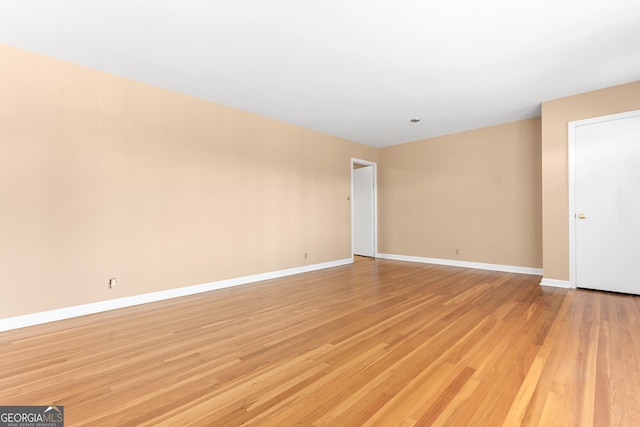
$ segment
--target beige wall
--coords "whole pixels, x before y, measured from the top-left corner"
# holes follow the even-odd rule
[[[569,280],[569,223],[568,200],[568,122],[593,117],[640,109],[640,81],[542,103],[542,177],[543,199],[543,262],[545,279]]]
[[[0,314],[3,318],[351,257],[349,201],[351,157],[379,162],[379,251],[383,253],[538,268],[544,266],[545,278],[568,280],[567,121],[640,108],[640,82],[542,103],[542,118],[532,119],[379,149],[369,147],[0,44],[0,292]],[[118,277],[120,287],[111,291],[107,285],[109,277]]]
[[[538,268],[542,266],[541,225],[540,150],[540,119],[536,118],[388,147],[381,150],[379,168],[380,252],[383,253]],[[461,251],[456,256],[455,248]]]
[[[0,45],[0,304],[2,318],[242,276],[349,258],[351,254],[350,204],[347,200],[350,190],[351,156],[377,162],[376,149],[14,48]],[[106,284],[111,277],[117,277],[120,287],[111,291]]]

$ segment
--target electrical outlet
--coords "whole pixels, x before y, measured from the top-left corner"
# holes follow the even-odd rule
[[[117,288],[117,282],[116,278],[113,278],[109,279],[109,289],[110,287],[112,289]]]
[[[460,255],[460,251],[457,247],[455,250],[455,254],[458,255]]]
[[[304,258],[307,259],[308,258],[308,254],[306,251],[304,254]]]

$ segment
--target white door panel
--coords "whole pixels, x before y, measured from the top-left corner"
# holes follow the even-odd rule
[[[359,168],[353,170],[353,215],[354,221],[353,240],[353,248],[354,254],[371,257],[375,257],[374,228],[374,203],[373,166],[368,166]]]
[[[575,275],[575,283],[579,287],[629,293],[640,294],[640,198],[640,115],[621,119],[611,120],[576,126],[575,131]]]

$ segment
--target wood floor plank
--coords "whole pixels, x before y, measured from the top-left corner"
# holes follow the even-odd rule
[[[640,426],[640,298],[636,296],[541,287],[535,276],[375,259],[358,259],[355,264],[0,333],[0,405],[65,405],[66,426],[171,426],[175,425],[252,426],[551,426]]]

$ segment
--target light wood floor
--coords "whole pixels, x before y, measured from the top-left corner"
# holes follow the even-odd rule
[[[540,277],[361,258],[352,265],[12,331],[0,333],[0,405],[65,405],[66,426],[235,426],[239,425],[418,426],[640,426],[640,299],[634,296],[540,287]]]

